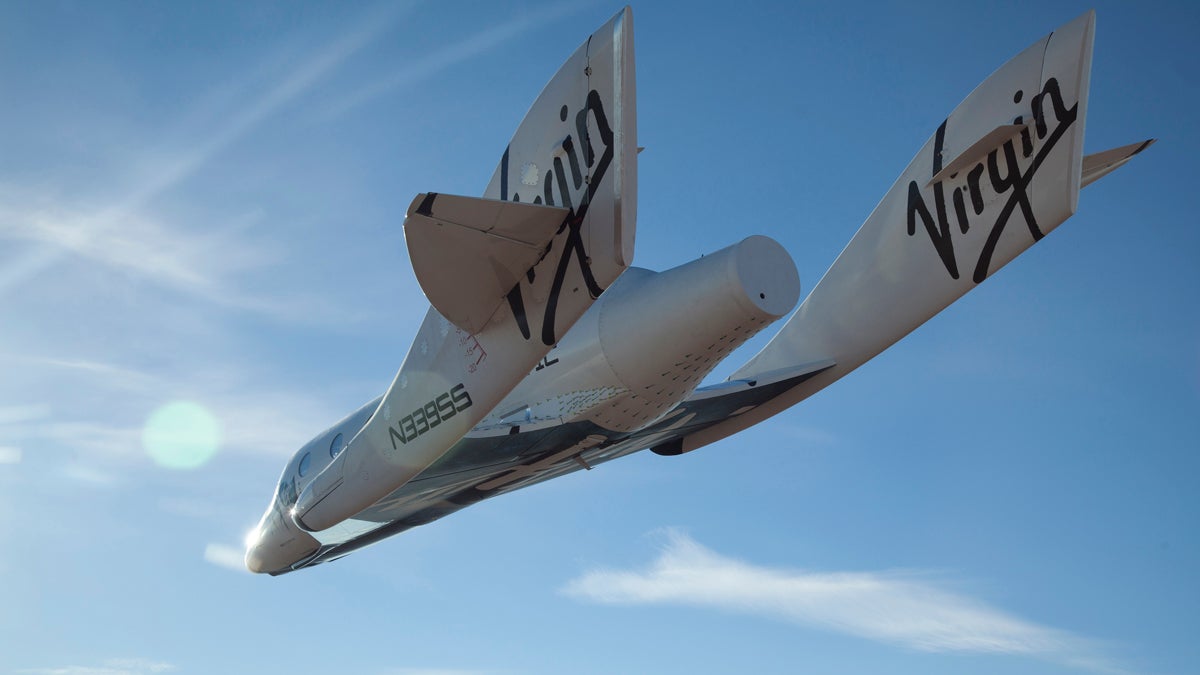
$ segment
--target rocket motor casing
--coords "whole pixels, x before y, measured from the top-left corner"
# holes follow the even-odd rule
[[[721,359],[795,306],[801,290],[795,264],[781,245],[766,236],[752,236],[737,244],[661,273],[632,267],[612,285],[570,331],[548,358],[476,428],[485,434],[504,433],[512,428],[586,419],[610,431],[631,432],[648,426],[684,400]]]

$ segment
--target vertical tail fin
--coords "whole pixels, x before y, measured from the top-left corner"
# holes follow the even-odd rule
[[[632,257],[636,215],[636,135],[632,18],[628,7],[590,36],[556,73],[522,120],[481,200],[425,193],[412,202],[405,227],[418,278],[437,307],[430,309],[396,377],[372,417],[341,454],[302,491],[291,513],[296,525],[307,531],[322,531],[362,511],[405,484],[441,456],[512,390],[629,264]],[[538,203],[545,208],[501,204],[487,199]]]
[[[590,278],[579,278],[595,295],[633,261],[637,198],[636,106],[632,11],[627,6],[596,32],[562,65],[531,107],[510,142],[484,194],[486,198],[536,203],[567,208],[583,221],[580,233],[591,260]]]
[[[1088,12],[1021,52],[980,84],[939,126],[787,324],[764,349],[729,378],[750,379],[759,374],[811,362],[833,359],[837,364],[761,407],[685,439],[686,451],[717,440],[779,412],[842,377],[925,322],[1051,231],[1075,212],[1081,181],[1081,160],[1094,30],[1094,13]]]

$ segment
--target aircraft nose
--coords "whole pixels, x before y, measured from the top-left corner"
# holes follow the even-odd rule
[[[289,519],[281,516],[274,508],[267,513],[254,534],[246,541],[247,547],[244,562],[247,569],[254,573],[278,573],[286,571],[294,564],[313,554],[320,547],[320,543],[308,533],[297,529]]]
[[[263,573],[269,571],[265,565],[265,559],[258,545],[252,545],[247,549],[244,560],[246,568],[253,573]]]

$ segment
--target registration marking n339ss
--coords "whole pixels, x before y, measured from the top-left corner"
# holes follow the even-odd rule
[[[459,383],[450,390],[436,397],[389,427],[389,434],[394,450],[398,448],[397,442],[402,445],[437,427],[442,422],[471,407],[472,400],[463,383]]]

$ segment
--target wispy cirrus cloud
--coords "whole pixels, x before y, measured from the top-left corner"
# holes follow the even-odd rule
[[[472,34],[463,39],[423,55],[400,66],[387,75],[338,98],[336,102],[324,109],[322,117],[326,119],[335,118],[400,88],[414,85],[453,66],[484,54],[501,45],[541,26],[563,17],[582,8],[584,3],[562,3],[549,7],[542,7]]]
[[[27,669],[16,671],[19,673],[31,675],[147,675],[171,672],[177,669],[175,665],[165,662],[142,658],[115,658],[103,661],[100,665],[89,666],[75,665],[68,666]]]
[[[941,586],[924,574],[908,571],[856,572],[817,572],[758,566],[720,555],[678,531],[668,530],[660,556],[644,570],[592,570],[567,583],[560,591],[573,598],[607,604],[628,605],[674,604],[704,607],[770,617],[926,652],[966,652],[1033,657],[1103,673],[1125,672],[1099,653],[1098,644],[1068,632],[1033,623]]]
[[[32,250],[29,258],[6,265],[0,273],[0,291],[65,256],[69,255],[226,307],[283,315],[268,299],[234,291],[230,282],[239,273],[275,263],[273,249],[266,245],[258,245],[237,233],[237,227],[193,233],[138,212],[124,213],[118,226],[86,207],[74,207],[28,191],[23,196],[0,195],[0,236],[16,241],[24,241],[40,245]],[[36,266],[26,260],[40,261]]]
[[[43,405],[21,405],[17,406],[8,406],[0,407],[0,425],[20,423],[38,419],[48,416],[50,410],[49,406]]]
[[[246,234],[247,224],[262,214],[249,213],[223,224],[177,222],[179,217],[157,217],[150,204],[194,176],[219,155],[287,111],[318,98],[312,94],[336,79],[349,63],[380,41],[417,2],[380,2],[354,16],[338,33],[292,54],[297,64],[280,73],[275,66],[247,67],[251,77],[229,77],[240,84],[220,83],[192,109],[178,112],[190,126],[171,137],[125,139],[135,149],[121,164],[146,167],[128,185],[116,185],[106,176],[97,176],[91,185],[104,184],[100,199],[80,198],[78,186],[46,184],[0,184],[0,239],[29,244],[0,265],[0,298],[49,268],[69,259],[82,259],[225,308],[261,314],[283,320],[336,325],[361,321],[369,317],[319,293],[296,288],[275,289],[274,294],[252,289],[238,278],[279,264],[280,241],[258,241]],[[391,70],[387,76],[336,98],[326,117],[336,116],[402,86],[409,85],[483,54],[535,28],[580,8],[579,3],[555,5],[490,27]]]
[[[194,378],[184,386],[169,372],[157,372],[113,361],[28,355],[10,356],[0,354],[0,361],[11,374],[20,375],[27,370],[58,391],[78,392],[82,399],[120,402],[102,408],[62,399],[62,413],[52,414],[48,406],[31,405],[0,408],[0,426],[10,439],[37,445],[50,442],[57,446],[74,448],[92,461],[108,461],[143,457],[142,434],[146,415],[156,406],[180,398],[199,401],[220,421],[226,440],[221,450],[258,455],[288,456],[318,431],[312,421],[331,422],[347,411],[338,409],[306,390],[295,390],[257,382],[239,369],[210,367],[205,378]],[[74,465],[70,477],[99,485],[112,482],[86,478],[107,475],[94,467],[87,470]]]
[[[94,487],[107,488],[119,485],[120,479],[117,475],[100,469],[95,466],[78,462],[72,462],[62,467],[62,476],[79,484],[84,484]]]
[[[244,214],[218,226],[200,227],[194,222],[173,221],[156,216],[150,210],[131,207],[112,212],[114,207],[58,197],[54,190],[0,185],[0,239],[16,243],[11,259],[0,261],[0,297],[50,266],[68,259],[84,261],[103,269],[193,298],[215,307],[253,313],[284,321],[319,323],[355,321],[361,318],[332,300],[310,290],[284,287],[266,291],[247,281],[254,274],[278,268],[285,256],[278,241],[253,234],[259,214]]]
[[[39,242],[45,245],[6,264],[0,271],[0,295],[10,291],[72,253],[176,287],[198,292],[210,299],[229,298],[235,294],[214,287],[213,274],[196,263],[237,257],[238,246],[221,246],[221,256],[209,255],[213,243],[145,217],[146,204],[195,174],[216,155],[237,142],[337,71],[346,61],[380,38],[413,3],[381,3],[363,12],[349,27],[318,47],[308,50],[310,56],[272,83],[258,86],[235,110],[210,111],[220,124],[168,153],[147,149],[146,156],[160,155],[144,179],[105,202],[73,211],[59,207],[60,196],[23,198],[30,191],[28,185],[0,193],[0,236]],[[260,260],[263,250],[253,250],[248,258]]]

